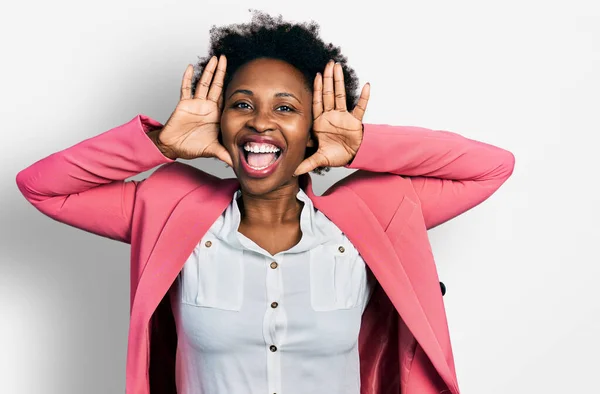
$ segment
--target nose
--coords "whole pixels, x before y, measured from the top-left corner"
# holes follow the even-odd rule
[[[276,125],[270,113],[266,111],[255,111],[253,115],[249,118],[246,124],[247,126],[257,132],[262,133],[275,129]]]

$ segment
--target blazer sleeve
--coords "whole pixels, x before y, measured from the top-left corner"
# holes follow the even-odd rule
[[[42,159],[19,172],[16,177],[17,186],[25,198],[38,210],[52,219],[101,236],[127,243],[131,243],[131,223],[137,189],[143,181],[124,181],[129,177],[151,169],[158,165],[175,161],[164,156],[145,133],[163,126],[145,115],[138,115],[127,123],[102,133]]]
[[[443,223],[478,205],[490,196],[510,177],[514,168],[515,158],[511,152],[492,145],[466,138],[456,133],[413,126],[397,126],[365,124],[362,143],[353,161],[345,167],[375,172],[383,172],[406,176],[411,182],[419,198],[426,226],[430,229]]]

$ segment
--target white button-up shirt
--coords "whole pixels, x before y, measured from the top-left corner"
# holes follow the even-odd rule
[[[372,292],[374,280],[358,252],[337,226],[315,208],[306,194],[301,189],[296,197],[304,203],[300,217],[301,239],[295,246],[274,256],[237,231],[241,217],[237,202],[240,192],[236,192],[231,204],[212,226],[189,257],[170,292],[171,302],[177,329],[176,381],[178,394],[360,394],[360,379],[358,337],[362,314]]]

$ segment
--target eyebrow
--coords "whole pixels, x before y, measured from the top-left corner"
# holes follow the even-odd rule
[[[300,101],[294,94],[287,92],[279,92],[274,95],[274,97],[292,97],[296,99],[297,101],[301,103],[301,99]],[[247,94],[245,95],[253,96],[253,92],[251,90],[243,89],[238,89],[233,92],[229,97],[230,99],[234,94],[238,93]]]

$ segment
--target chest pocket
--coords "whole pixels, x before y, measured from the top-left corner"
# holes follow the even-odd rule
[[[188,305],[234,311],[239,311],[243,305],[244,275],[244,267],[242,263],[243,253],[239,250],[231,248],[216,239],[208,237],[200,242],[189,257],[180,273],[181,302]]]
[[[310,288],[311,306],[316,311],[330,311],[344,309],[351,309],[362,305],[367,291],[367,269],[364,261],[352,244],[347,240],[340,243],[322,245],[311,251],[310,266]]]

